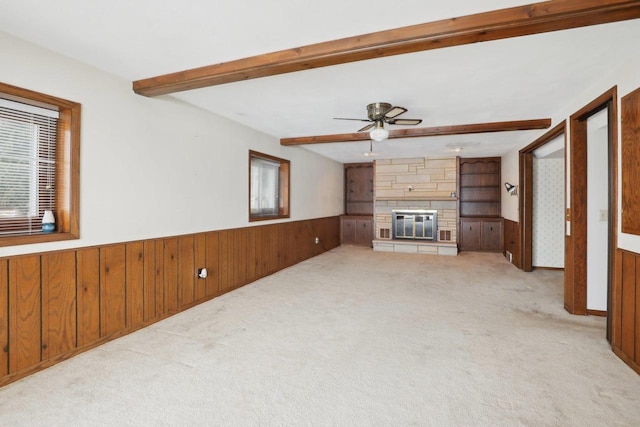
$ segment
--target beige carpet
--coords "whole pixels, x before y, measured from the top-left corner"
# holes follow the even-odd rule
[[[0,389],[0,426],[186,426],[190,425],[269,426],[329,425],[346,426],[569,426],[640,425],[640,377],[613,355],[605,339],[604,318],[571,316],[562,309],[562,273],[547,271],[523,273],[506,262],[500,254],[465,253],[455,257],[378,253],[366,248],[343,246],[128,336]]]

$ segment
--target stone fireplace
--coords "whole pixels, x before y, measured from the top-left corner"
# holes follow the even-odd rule
[[[458,220],[457,201],[457,158],[453,158],[437,159],[422,158],[379,160],[375,161],[375,196],[374,211],[375,229],[374,250],[457,255],[457,224]],[[429,211],[434,212],[436,219],[433,239],[414,239],[396,238],[392,222],[394,211]]]

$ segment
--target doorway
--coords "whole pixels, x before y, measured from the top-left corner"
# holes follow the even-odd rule
[[[565,254],[566,259],[564,305],[566,310],[573,314],[595,314],[607,316],[607,338],[610,342],[611,293],[613,278],[613,258],[616,245],[617,195],[617,106],[617,87],[613,87],[571,116],[570,121],[569,170],[567,192],[569,204],[567,215]],[[606,170],[600,178],[600,182],[589,187],[589,174],[595,169],[589,170],[589,157],[600,156],[606,150],[606,166],[601,168]],[[593,256],[599,257],[601,273],[594,273],[590,267],[590,249]],[[602,308],[606,307],[606,311],[589,308],[589,277],[595,294],[591,298],[591,302]],[[606,232],[602,235],[602,230],[589,232],[591,216],[593,223],[605,223]],[[593,249],[594,245],[605,246],[606,250],[598,253]],[[606,193],[605,202],[599,200],[595,193]],[[606,294],[604,307],[596,294]],[[596,134],[605,132],[606,138],[598,138]],[[588,148],[591,144],[597,145],[594,152]],[[598,125],[598,120],[606,122],[606,126]],[[592,137],[588,137],[591,129]],[[604,185],[604,190],[598,188]]]
[[[565,195],[565,140],[564,135],[559,135],[533,151],[533,197],[532,208],[533,212],[532,225],[532,264],[533,268],[564,270],[564,223]]]
[[[594,315],[606,316],[608,295],[608,266],[609,215],[608,170],[609,163],[608,142],[608,107],[587,118],[587,257],[586,308],[587,314]]]
[[[521,243],[521,257],[522,263],[521,267],[524,271],[531,272],[535,264],[551,264],[546,267],[556,268],[559,262],[557,255],[553,263],[536,258],[536,262],[534,263],[534,252],[539,252],[534,249],[534,239],[538,245],[549,230],[541,230],[540,207],[539,192],[544,190],[539,187],[545,183],[539,182],[540,166],[540,159],[548,158],[565,157],[565,137],[566,123],[562,122],[529,145],[519,151],[519,179],[520,185],[519,216]],[[558,213],[546,213],[552,216],[552,223],[561,222],[560,238],[563,241],[555,243],[564,250],[563,230],[564,226],[564,204]],[[560,183],[564,197],[564,174],[560,177],[556,177],[560,182],[548,183],[549,189],[558,190],[556,186]],[[559,237],[556,229],[554,240]],[[534,216],[537,204],[538,212]],[[543,167],[552,166],[544,163]],[[562,164],[562,171],[566,170]],[[564,265],[564,259],[560,262]]]

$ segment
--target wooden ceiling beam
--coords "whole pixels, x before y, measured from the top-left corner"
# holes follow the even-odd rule
[[[540,33],[640,18],[640,0],[553,0],[543,2],[421,24],[346,38],[294,48],[134,81],[133,89],[136,94],[154,96],[280,74],[382,57]]]
[[[548,129],[551,125],[551,119],[536,119],[532,120],[527,120],[496,122],[489,123],[471,124],[417,128],[394,130],[390,130],[388,139],[400,138],[423,137],[500,132],[525,130]],[[368,141],[370,139],[369,132],[311,136],[304,137],[282,138],[280,141],[280,145],[287,146],[341,142]]]

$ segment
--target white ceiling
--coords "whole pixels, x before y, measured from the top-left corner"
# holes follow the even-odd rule
[[[563,108],[563,100],[583,91],[602,75],[629,60],[629,55],[639,55],[640,21],[624,22],[376,59],[200,89],[170,95],[279,138],[354,132],[363,125],[357,122],[337,121],[332,117],[366,118],[366,104],[373,102],[387,102],[410,109],[401,118],[423,118],[421,127],[554,117]],[[497,0],[478,1],[466,0],[406,0],[393,7],[380,0],[330,0],[307,2],[298,0],[213,2],[209,0],[112,0],[104,3],[81,0],[59,0],[52,2],[21,0],[0,5],[0,30],[120,76],[131,81],[323,41],[530,3],[531,1]],[[456,136],[398,139],[373,144],[380,158],[500,155],[531,142],[544,130]],[[304,147],[343,162],[368,161],[361,153],[369,150],[369,141],[310,145]],[[460,154],[452,150],[462,147]]]

